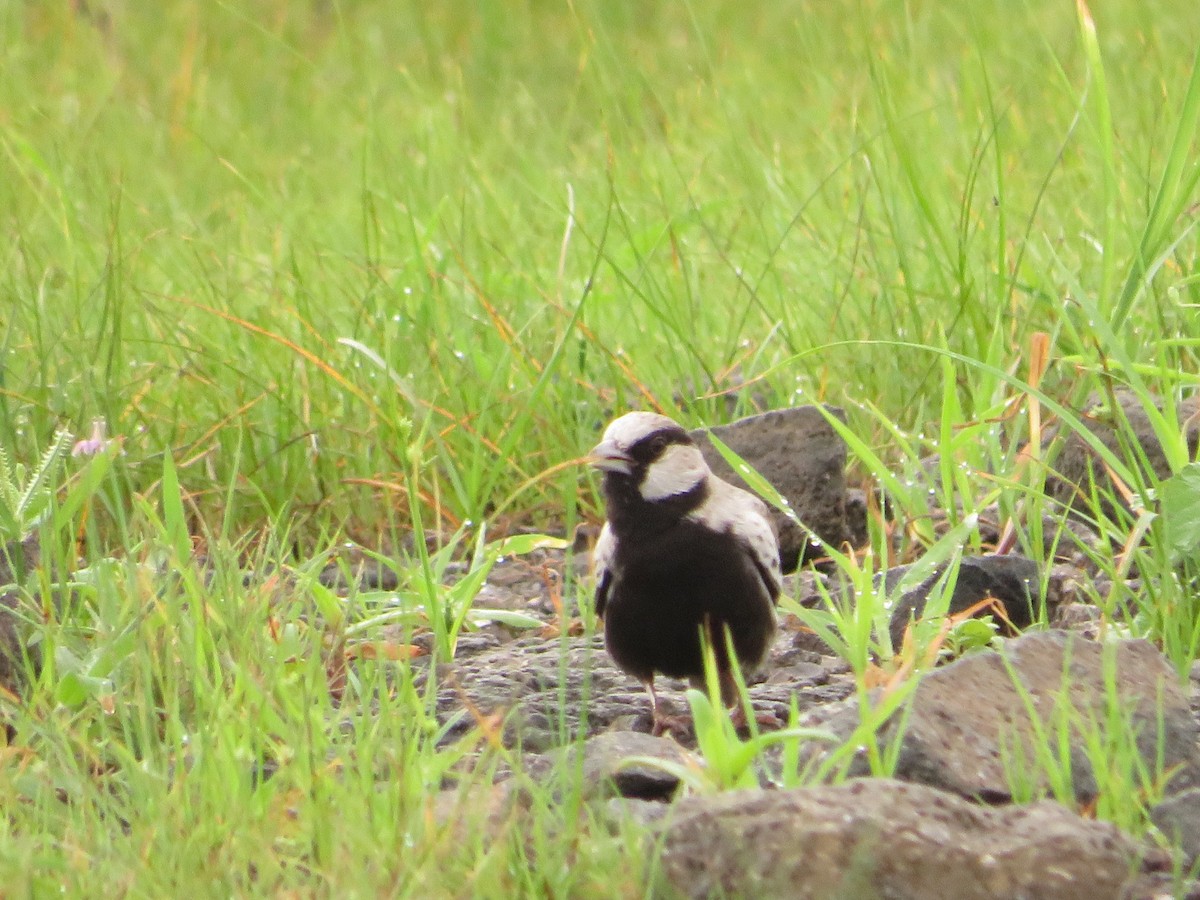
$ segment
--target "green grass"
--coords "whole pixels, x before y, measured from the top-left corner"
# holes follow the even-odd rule
[[[856,479],[885,484],[907,529],[905,555],[935,541],[916,460],[941,451],[943,497],[961,504],[952,527],[993,502],[1014,519],[1020,545],[1040,556],[1045,467],[1020,462],[1017,448],[1056,407],[1121,385],[1175,404],[1200,381],[1195,223],[1200,14],[1162,0],[1097,4],[1095,27],[1069,3],[910,4],[877,0],[763,6],[558,2],[451,4],[261,0],[254,3],[3,4],[0,19],[0,446],[32,467],[62,425],[84,434],[99,416],[124,448],[92,500],[46,534],[59,573],[80,556],[92,582],[55,615],[48,571],[26,587],[48,663],[0,766],[0,870],[13,892],[63,883],[75,894],[101,883],[130,894],[314,891],[440,895],[638,893],[652,869],[578,805],[534,791],[534,815],[513,817],[497,840],[466,816],[467,836],[437,825],[427,809],[448,768],[488,746],[482,731],[458,748],[439,748],[427,704],[397,663],[365,662],[337,707],[323,660],[337,653],[340,626],[307,563],[350,536],[393,557],[413,523],[474,548],[482,521],[491,540],[522,526],[559,534],[599,514],[594,482],[574,464],[615,410],[656,406],[694,425],[788,403],[826,401],[847,407]],[[1136,529],[1149,543],[1102,566],[1118,577],[1135,565],[1150,588],[1134,597],[1133,629],[1158,640],[1183,672],[1200,649],[1194,558],[1182,560],[1154,520],[1123,517],[1100,526],[1119,545]],[[400,560],[407,591],[438,603],[428,559]],[[1152,511],[1157,484],[1132,457],[1116,465]],[[280,564],[298,568],[301,588],[278,595],[264,584]],[[1037,334],[1051,338],[1047,372],[1029,372]],[[1160,422],[1174,470],[1186,464],[1186,446]],[[253,773],[268,760],[280,771],[261,785]],[[186,557],[194,539],[212,572]]]

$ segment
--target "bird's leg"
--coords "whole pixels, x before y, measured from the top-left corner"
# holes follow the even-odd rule
[[[736,711],[742,709],[741,699],[736,679],[731,668],[721,668],[718,673],[721,698],[722,702],[727,709],[732,708]]]
[[[740,731],[747,728],[749,724],[747,719],[745,706],[739,693],[736,680],[731,670],[725,669],[720,672],[720,684],[722,700],[726,708],[730,710],[730,720],[736,730]],[[773,712],[755,710],[755,720],[757,724],[770,728],[780,728],[785,724]]]
[[[643,683],[650,696],[652,703],[652,714],[656,723],[660,715],[660,708],[659,699],[654,686],[654,676],[652,675]]]
[[[656,736],[660,736],[669,729],[668,721],[670,717],[665,715],[661,709],[659,698],[655,690],[653,675],[644,683],[652,702],[652,734]]]
[[[661,706],[659,698],[655,690],[653,675],[644,684],[651,698],[652,704],[652,729],[651,733],[655,736],[661,736],[668,733],[673,734],[686,732],[687,722],[684,718],[666,713]]]

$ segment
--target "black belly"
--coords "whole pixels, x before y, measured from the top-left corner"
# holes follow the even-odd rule
[[[728,668],[723,627],[728,627],[740,665],[747,670],[757,667],[765,657],[776,627],[772,599],[749,555],[725,535],[719,535],[686,520],[661,533],[634,542],[619,538],[605,620],[606,646],[619,668],[644,681],[658,673],[699,682],[704,677],[700,635],[702,623],[712,628],[718,668]]]

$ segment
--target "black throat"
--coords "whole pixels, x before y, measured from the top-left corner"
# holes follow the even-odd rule
[[[655,534],[674,524],[701,505],[707,497],[710,490],[707,477],[688,491],[665,498],[649,501],[642,497],[633,476],[615,472],[607,472],[604,477],[602,487],[606,503],[607,516],[615,533],[624,538],[635,538],[639,535]]]

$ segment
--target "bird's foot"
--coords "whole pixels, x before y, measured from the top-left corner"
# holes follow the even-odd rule
[[[660,712],[656,710],[653,715],[652,722],[651,734],[655,736],[669,735],[678,740],[683,740],[689,738],[693,730],[692,722],[689,717],[681,715],[672,715]]]
[[[670,713],[666,711],[655,689],[653,679],[643,682],[651,698],[652,716],[651,734],[655,736],[661,736],[669,734],[678,740],[686,739],[693,729],[690,718]]]
[[[772,730],[782,728],[786,723],[772,712],[763,710],[754,710],[755,716],[755,722],[759,725]],[[739,703],[732,710],[730,716],[731,722],[739,732],[748,730],[749,724],[744,705]]]

